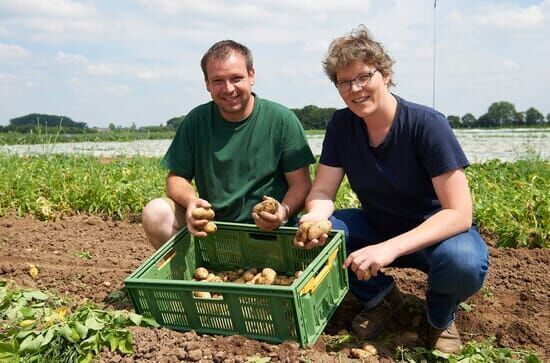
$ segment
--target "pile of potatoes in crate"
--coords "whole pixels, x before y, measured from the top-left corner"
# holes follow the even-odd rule
[[[258,268],[242,269],[238,269],[230,271],[226,271],[216,272],[210,271],[204,267],[197,267],[194,272],[194,281],[207,282],[234,283],[248,284],[271,285],[289,286],[301,275],[303,271],[297,271],[293,276],[279,275],[277,273],[274,269],[266,267],[260,271]],[[219,298],[219,296],[202,291],[194,291],[194,296],[200,298]]]

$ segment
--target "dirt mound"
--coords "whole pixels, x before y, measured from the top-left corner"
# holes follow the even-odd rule
[[[88,299],[105,306],[110,304],[119,309],[133,309],[127,299],[118,299],[114,302],[108,298],[124,293],[123,280],[154,251],[148,244],[140,224],[121,221],[105,220],[97,216],[72,216],[53,222],[43,222],[30,217],[19,218],[7,216],[0,219],[0,279],[13,280],[20,286],[38,289],[46,288],[69,296],[73,299]],[[466,340],[495,336],[497,345],[535,350],[544,361],[550,361],[550,297],[550,250],[502,249],[491,247],[491,266],[488,279],[481,291],[468,302],[468,311],[459,310],[457,323]],[[135,351],[134,355],[124,356],[117,353],[105,352],[100,356],[100,362],[174,362],[185,361],[244,362],[251,357],[270,357],[272,362],[330,361],[341,362],[351,361],[350,348],[358,344],[341,345],[337,351],[331,351],[342,330],[348,329],[353,315],[360,310],[360,304],[349,294],[328,324],[324,334],[314,346],[301,349],[295,342],[275,345],[235,336],[231,337],[198,335],[193,332],[182,333],[165,329],[133,328]],[[426,343],[427,323],[423,312],[424,294],[426,286],[425,275],[415,270],[390,270],[407,298],[406,313],[391,323],[386,333],[371,343],[377,348],[379,361],[392,361],[396,346],[415,347]],[[37,265],[41,270],[36,280],[28,275],[28,264]]]

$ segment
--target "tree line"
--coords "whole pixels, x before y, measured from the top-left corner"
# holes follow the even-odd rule
[[[502,101],[493,103],[485,114],[477,118],[472,113],[467,113],[461,117],[452,114],[446,117],[452,128],[487,128],[510,127],[533,127],[550,125],[550,113],[545,116],[538,110],[532,107],[523,112],[516,111],[515,107],[511,102]],[[92,133],[101,131],[97,128],[88,127],[85,122],[76,122],[66,116],[39,114],[35,113],[15,118],[10,120],[8,126],[0,126],[0,132],[9,132],[32,133],[36,132],[76,134],[81,133]],[[337,108],[321,108],[313,105],[309,105],[302,108],[296,108],[292,109],[306,130],[321,130],[325,128]],[[116,126],[113,122],[109,124],[108,129],[113,132],[122,131],[139,131],[144,132],[167,131],[175,131],[184,120],[185,115],[170,118],[165,125],[136,127],[135,122],[129,127]]]
[[[493,103],[489,108],[488,111],[477,119],[471,113],[467,113],[461,117],[454,115],[446,116],[452,128],[486,128],[540,126],[548,126],[550,123],[550,113],[545,116],[533,106],[524,112],[518,112],[512,103],[503,101]]]

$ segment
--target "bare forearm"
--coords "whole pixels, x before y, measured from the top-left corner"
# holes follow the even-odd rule
[[[193,185],[187,179],[175,175],[170,173],[167,178],[166,185],[167,195],[177,203],[186,209],[192,200],[198,199]]]
[[[309,195],[306,201],[306,210],[311,214],[315,215],[319,219],[328,219],[332,214],[334,210],[334,204],[331,198],[327,195],[319,191],[312,191]]]
[[[471,226],[472,220],[470,216],[453,209],[443,209],[432,216],[415,228],[409,231],[388,240],[385,243],[392,245],[398,252],[399,256],[407,255],[440,242],[448,238],[468,230]]]

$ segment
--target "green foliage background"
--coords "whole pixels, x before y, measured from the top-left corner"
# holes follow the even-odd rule
[[[53,219],[65,214],[83,213],[98,214],[116,218],[136,218],[149,200],[163,195],[166,171],[161,167],[159,158],[145,158],[141,157],[105,159],[83,156],[46,155],[36,156],[20,156],[0,154],[0,217],[12,209],[19,215],[32,214],[44,219]],[[550,211],[550,161],[535,158],[531,160],[521,160],[513,163],[496,161],[473,165],[466,169],[474,201],[475,217],[480,229],[498,237],[500,246],[517,247],[549,247]],[[335,204],[337,208],[359,207],[358,200],[345,179],[338,192]],[[313,175],[315,166],[310,169]]]

